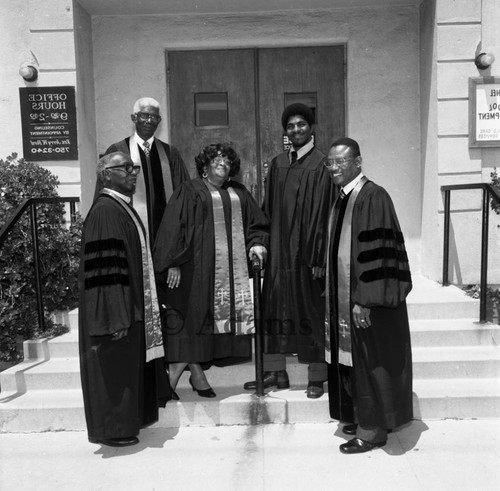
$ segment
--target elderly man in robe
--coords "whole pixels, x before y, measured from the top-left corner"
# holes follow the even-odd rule
[[[342,453],[357,454],[384,446],[387,440],[387,432],[412,420],[412,360],[408,317],[405,299],[412,287],[410,271],[403,237],[391,198],[385,190],[366,178],[361,171],[362,160],[358,143],[350,138],[341,138],[333,143],[327,157],[326,165],[335,184],[340,186],[340,193],[331,211],[329,227],[329,251],[327,264],[326,317],[326,360],[329,364],[329,395],[330,413],[333,418],[349,423],[342,428],[344,433],[356,437],[339,446]]]
[[[133,204],[149,234],[150,246],[154,244],[158,228],[161,222],[166,205],[174,190],[183,182],[189,179],[189,175],[182,158],[177,148],[158,139],[154,135],[162,119],[160,113],[160,105],[154,98],[144,97],[137,100],[134,104],[131,119],[135,126],[135,131],[131,136],[111,145],[105,152],[107,154],[119,151],[129,155],[134,164],[141,166],[141,171],[137,178],[136,191],[133,198]]]
[[[139,428],[157,421],[159,404],[163,406],[168,398],[168,383],[165,372],[156,370],[155,360],[164,357],[159,308],[156,293],[154,272],[146,233],[138,215],[130,205],[141,166],[134,164],[127,154],[116,152],[103,157],[98,163],[97,172],[102,189],[89,212],[83,227],[79,281],[80,300],[79,307],[79,343],[81,378],[89,442],[117,447],[138,444]]]

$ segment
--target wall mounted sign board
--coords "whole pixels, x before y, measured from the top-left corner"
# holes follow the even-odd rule
[[[75,86],[60,86],[58,87],[24,87],[19,89],[23,140],[24,159],[31,161],[78,160],[75,93]]]
[[[469,147],[500,147],[500,77],[469,78]]]

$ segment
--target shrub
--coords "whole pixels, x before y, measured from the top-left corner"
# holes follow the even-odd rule
[[[490,173],[491,181],[491,185],[498,191],[500,191],[500,178],[498,175],[497,170],[495,167],[494,170]],[[491,197],[490,206],[491,204],[491,209],[495,211],[496,214],[500,214],[500,204],[499,204],[492,198]]]
[[[44,204],[37,206],[38,235],[40,259],[40,269],[46,331],[41,333],[38,324],[36,293],[34,281],[34,264],[29,213],[25,213],[0,247],[0,360],[7,361],[15,360],[21,355],[17,353],[16,343],[22,340],[56,335],[68,330],[62,326],[54,324],[50,317],[54,311],[76,308],[78,299],[77,278],[82,221],[79,215],[68,229],[65,219],[65,208],[63,204]],[[56,190],[59,183],[56,177],[49,171],[33,163],[27,162],[14,153],[5,160],[0,160],[0,228],[4,225],[22,201],[30,197],[58,197]]]

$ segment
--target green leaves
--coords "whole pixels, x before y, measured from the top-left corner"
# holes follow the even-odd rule
[[[29,213],[25,212],[22,218],[10,233],[0,250],[0,359],[7,361],[17,358],[16,342],[22,339],[52,335],[61,331],[61,326],[55,326],[50,319],[50,314],[56,310],[68,310],[76,307],[78,296],[77,280],[82,221],[79,216],[75,217],[75,222],[69,227],[66,221],[65,205],[61,204],[37,205],[38,234],[42,283],[42,291],[47,332],[41,333],[38,327],[32,237]],[[57,197],[57,187],[59,182],[56,176],[38,165],[17,158],[17,154],[13,154],[4,160],[0,160],[0,227],[3,226],[23,200],[32,197]]]

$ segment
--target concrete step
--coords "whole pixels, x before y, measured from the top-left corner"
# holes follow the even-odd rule
[[[500,347],[494,346],[461,346],[457,347],[413,348],[412,352],[413,358],[413,373],[414,379],[447,379],[473,377],[474,378],[496,378],[500,381]]]
[[[412,347],[426,347],[446,346],[450,347],[455,346],[500,345],[500,327],[498,324],[486,323],[480,323],[476,320],[472,319],[421,319],[419,320],[410,320],[410,329],[411,333]]]
[[[56,388],[63,390],[76,389],[80,387],[79,359],[75,357],[69,357],[67,358],[57,358],[46,360],[27,360],[4,371],[0,375],[0,385],[2,390],[1,395],[5,391],[25,392],[31,390],[52,390]]]
[[[466,318],[479,319],[479,300],[469,297],[459,288],[452,285],[444,287],[442,285],[422,276],[412,276],[413,288],[407,298],[408,311],[410,319],[416,320],[425,319],[462,319]]]
[[[500,418],[500,380],[496,378],[466,378],[460,379],[415,379],[413,384],[414,396],[414,418],[421,420],[429,419],[474,418]]]
[[[415,379],[461,378],[470,377],[500,378],[500,346],[479,346],[438,347],[421,347],[413,348],[413,373]],[[75,357],[53,358],[49,360],[28,360],[8,369],[1,373],[1,383],[2,391],[14,391],[25,392],[30,390],[75,389],[80,389],[79,359]],[[241,390],[244,382],[255,379],[255,367],[253,362],[246,363],[223,368],[213,367],[206,372],[208,381],[215,390],[229,388],[233,390]],[[292,389],[300,389],[307,387],[307,366],[297,362],[297,358],[290,355],[287,359],[287,368]],[[180,379],[178,387],[190,389],[187,371]]]
[[[184,426],[248,425],[274,423],[320,423],[330,421],[327,394],[316,400],[307,399],[304,389],[293,389],[268,392],[265,397],[259,398],[251,393],[242,393],[230,388],[218,389],[216,398],[204,400],[188,389],[179,388],[178,393],[181,400],[177,402],[170,401],[165,408],[160,409],[159,421],[153,427],[176,428]],[[500,385],[496,379],[432,379],[414,381],[414,418],[420,420],[455,418],[498,418],[500,414]],[[33,390],[21,396],[17,393],[2,393],[0,399],[0,432],[30,432],[86,430],[81,390],[61,390],[43,391]]]

